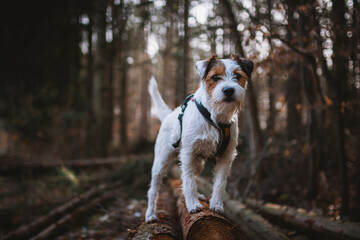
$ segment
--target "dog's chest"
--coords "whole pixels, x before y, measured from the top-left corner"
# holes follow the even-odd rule
[[[211,156],[212,158],[215,153],[219,143],[219,133],[216,129],[211,129],[211,130],[199,135],[199,136],[195,141],[193,145],[193,152],[195,157],[206,158],[210,158]]]

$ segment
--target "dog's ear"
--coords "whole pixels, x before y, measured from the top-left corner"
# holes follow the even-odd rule
[[[240,66],[242,70],[242,72],[243,70],[250,79],[254,66],[254,65],[252,61],[248,59],[242,58],[238,55],[232,55],[231,59],[236,61]]]
[[[195,63],[195,65],[196,69],[199,74],[202,80],[203,79],[204,79],[210,70],[211,68],[217,60],[217,55],[213,55],[208,59],[199,61]]]

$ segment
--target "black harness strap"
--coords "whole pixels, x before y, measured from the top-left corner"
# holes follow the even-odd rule
[[[214,156],[218,156],[225,152],[230,140],[230,131],[231,123],[229,124],[223,124],[221,123],[217,124],[211,119],[211,115],[209,111],[202,105],[202,103],[195,100],[196,105],[198,109],[203,116],[207,121],[210,124],[219,130],[220,137],[220,141],[215,153]],[[179,147],[181,141],[182,131],[182,121],[184,113],[189,101],[193,98],[194,94],[190,95],[186,98],[181,106],[181,109],[178,117],[180,125],[180,136],[178,141],[172,145],[175,148]]]
[[[198,109],[200,112],[208,122],[210,124],[219,130],[220,138],[220,142],[214,155],[214,156],[218,156],[225,152],[230,140],[230,131],[231,123],[229,124],[223,124],[221,123],[217,124],[211,119],[211,115],[209,111],[203,106],[201,102],[198,102],[195,100],[196,105]]]
[[[181,109],[179,114],[178,117],[180,125],[180,135],[179,140],[175,143],[171,145],[175,148],[179,147],[181,141],[182,131],[182,121],[185,110],[188,104],[188,103],[194,95],[192,94],[188,96],[187,96],[182,105],[181,104]]]

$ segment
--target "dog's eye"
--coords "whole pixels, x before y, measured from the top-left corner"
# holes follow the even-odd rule
[[[212,79],[216,82],[219,80],[221,80],[221,77],[218,75],[214,75],[210,78]]]
[[[240,80],[242,77],[242,75],[237,73],[235,73],[235,76],[237,80]]]

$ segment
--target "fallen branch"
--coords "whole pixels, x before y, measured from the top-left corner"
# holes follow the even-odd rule
[[[309,212],[303,209],[299,209],[291,207],[270,203],[263,203],[262,201],[251,199],[247,199],[245,202],[248,206],[259,211],[264,215],[290,226],[301,231],[306,232],[318,238],[335,239],[360,239],[360,224],[346,221],[336,221],[324,216],[319,216],[312,212]]]
[[[266,220],[252,211],[248,209],[246,209],[244,205],[237,201],[231,200],[225,200],[225,215],[230,219],[239,225],[240,230],[247,238],[252,239],[258,239],[269,240],[276,239],[283,240],[288,239],[285,235],[280,232]],[[207,196],[211,196],[212,185],[210,182],[200,177],[197,178],[198,187],[199,191]]]
[[[98,205],[102,203],[110,200],[114,198],[114,193],[113,191],[109,191],[92,200],[88,203],[74,210],[70,213],[64,216],[57,221],[50,225],[39,233],[34,236],[29,240],[41,240],[50,239],[50,238],[58,233],[63,232],[70,228],[72,223],[76,224],[77,221],[85,216],[93,215],[92,214],[94,210]]]
[[[180,227],[178,221],[176,208],[175,204],[175,200],[172,194],[171,190],[168,186],[164,186],[160,192],[157,201],[157,221],[152,223],[145,223],[141,224],[137,231],[132,239],[135,240],[151,239],[172,240],[178,240],[182,239]]]
[[[224,217],[209,210],[208,203],[202,202],[204,209],[197,213],[189,214],[185,204],[184,198],[180,190],[181,184],[180,180],[175,180],[170,183],[174,192],[174,195],[178,198],[177,203],[178,214],[180,219],[180,223],[182,227],[182,231],[184,239],[191,240],[209,240],[207,239],[218,240],[222,239],[226,240],[239,239],[244,239],[241,235],[236,226]]]

